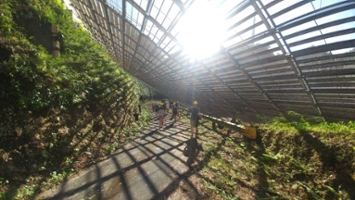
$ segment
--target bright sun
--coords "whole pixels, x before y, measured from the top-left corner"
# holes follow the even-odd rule
[[[186,12],[181,21],[181,32],[178,34],[177,39],[182,45],[185,51],[190,55],[191,59],[198,60],[205,58],[214,53],[219,51],[221,43],[225,37],[226,28],[225,21],[223,17],[223,13],[216,9],[217,4],[212,2],[219,2],[217,1],[207,1],[201,0],[195,2]]]

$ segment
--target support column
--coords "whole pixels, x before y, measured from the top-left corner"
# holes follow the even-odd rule
[[[52,53],[54,56],[55,57],[60,57],[60,48],[59,31],[59,27],[56,27],[58,26],[52,24],[51,26],[52,44]]]
[[[212,122],[212,129],[215,130],[216,130],[216,123],[214,122]]]

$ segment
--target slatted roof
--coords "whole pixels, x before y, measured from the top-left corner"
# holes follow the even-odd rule
[[[336,0],[287,0],[212,0],[208,1],[190,0],[71,0],[74,11],[95,40],[107,49],[114,60],[122,64],[124,69],[153,88],[171,98],[190,106],[193,100],[197,100],[203,113],[219,117],[231,117],[238,113],[237,117],[247,121],[257,120],[257,116],[275,116],[292,110],[305,115],[320,116],[329,121],[355,120],[355,1]],[[192,26],[184,32],[184,23],[195,17],[201,17],[193,23],[202,30],[195,40],[202,38],[202,47],[212,41],[219,41],[217,49],[207,56],[196,58],[190,53],[198,53],[204,50],[189,50],[180,38],[184,35],[195,35],[199,30]],[[214,29],[224,29],[224,36],[208,36]],[[206,31],[202,28],[201,24],[207,26]],[[207,15],[202,14],[204,10],[208,10]],[[225,25],[220,28],[219,23]]]

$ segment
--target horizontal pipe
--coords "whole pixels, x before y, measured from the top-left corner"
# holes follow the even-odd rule
[[[256,139],[256,129],[253,127],[249,127],[242,125],[238,125],[234,123],[225,121],[219,118],[218,118],[201,113],[200,114],[201,117],[219,125],[238,132],[247,137],[252,139]],[[190,114],[189,113],[189,109],[183,106],[180,106],[180,109],[184,109],[182,110],[186,111],[186,115]]]

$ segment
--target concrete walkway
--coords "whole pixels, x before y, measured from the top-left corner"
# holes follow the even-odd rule
[[[57,187],[41,194],[35,199],[118,199],[122,200],[149,199],[165,199],[172,194],[181,181],[187,181],[187,177],[191,175],[193,170],[190,166],[194,161],[194,157],[196,154],[197,142],[195,138],[190,138],[189,127],[179,122],[173,124],[166,116],[164,129],[159,130],[158,121],[153,121],[140,137],[134,140],[113,154],[106,160],[99,163],[93,166],[89,169],[66,181]],[[196,191],[192,183],[187,183],[189,190]]]

